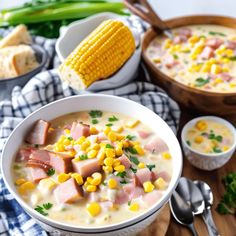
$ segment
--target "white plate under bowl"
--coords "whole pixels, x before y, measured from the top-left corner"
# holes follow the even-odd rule
[[[106,12],[108,13],[102,13],[94,15],[85,19],[76,21],[70,24],[65,31],[64,30],[56,43],[56,51],[60,59],[63,63],[64,60],[83,39],[87,36],[99,25],[104,21],[110,19],[116,19],[125,20],[125,17],[117,14]],[[85,90],[92,91],[98,91],[106,89],[111,89],[119,87],[131,81],[134,77],[139,65],[141,57],[141,47],[140,45],[129,59],[121,68],[121,69],[110,77],[106,79],[95,82],[90,86]]]
[[[182,171],[182,155],[179,143],[175,135],[169,126],[156,114],[149,109],[137,103],[130,100],[114,96],[106,95],[91,94],[89,95],[82,95],[65,98],[49,104],[41,108],[34,112],[21,122],[14,130],[9,137],[3,149],[2,156],[1,166],[3,178],[9,191],[22,207],[46,229],[53,231],[61,231],[67,235],[94,235],[98,236],[123,235],[132,235],[148,226],[157,216],[160,210],[168,201],[177,184]],[[69,225],[68,223],[61,223],[44,216],[39,213],[29,206],[20,196],[14,184],[12,176],[12,166],[16,154],[23,142],[25,137],[35,122],[39,119],[52,120],[58,117],[69,113],[90,110],[94,110],[95,109],[113,112],[117,112],[138,119],[149,127],[163,139],[169,148],[172,159],[172,164],[173,168],[172,173],[172,177],[169,185],[160,200],[144,212],[126,220],[115,224],[94,227]]]

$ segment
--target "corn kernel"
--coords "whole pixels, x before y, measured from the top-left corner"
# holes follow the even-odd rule
[[[115,150],[111,148],[106,148],[105,151],[106,157],[114,158],[116,154],[115,155]]]
[[[95,143],[90,147],[94,150],[98,150],[96,151],[100,150],[100,145],[96,143]]]
[[[159,177],[154,183],[154,184],[156,188],[157,189],[158,189],[162,190],[166,188],[166,183],[163,178]]]
[[[125,148],[129,147],[130,143],[127,141],[123,140],[122,143],[124,148]]]
[[[141,162],[138,164],[139,169],[140,168],[145,168],[145,163]]]
[[[52,179],[50,178],[47,178],[40,180],[39,185],[38,185],[42,192],[43,191],[44,193],[48,193],[57,186],[56,182]]]
[[[169,152],[163,152],[162,155],[163,158],[166,159],[171,159],[171,156]]]
[[[90,215],[94,217],[100,214],[101,210],[101,208],[99,204],[95,202],[91,203],[89,203],[86,208]]]
[[[99,161],[103,161],[105,158],[105,151],[101,150],[98,152],[97,159],[98,157]]]
[[[104,166],[102,167],[105,172],[108,173],[112,173],[113,172],[113,168],[110,166]]]
[[[155,63],[160,63],[161,62],[161,58],[154,58],[152,61]]]
[[[89,159],[95,158],[96,157],[98,152],[96,151],[98,150],[92,150],[88,152],[87,155]]]
[[[97,186],[95,185],[89,185],[86,187],[86,191],[89,192],[95,192],[97,190]]]
[[[154,188],[154,185],[149,181],[143,183],[143,187],[145,192],[152,192]]]
[[[108,134],[111,130],[112,129],[108,126],[106,126],[106,128],[104,130],[104,134],[107,135],[108,135]]]
[[[74,178],[79,185],[82,185],[84,181],[83,180],[82,176],[81,175],[77,173],[74,173],[70,175],[72,176],[70,177]]]
[[[125,126],[129,128],[133,128],[139,124],[141,122],[138,120],[129,120],[131,121],[127,121],[125,125]]]
[[[48,132],[53,132],[55,129],[51,127],[48,129]]]
[[[100,184],[102,180],[102,175],[100,174],[102,173],[96,172],[92,174],[93,180],[91,182],[92,185],[96,185],[96,186]]]
[[[113,160],[114,162],[113,158],[109,157],[108,157],[104,159],[104,164],[107,166],[112,166],[113,164]]]
[[[54,151],[57,152],[64,152],[65,151],[64,146],[64,145],[57,143],[56,143],[54,147]]]
[[[108,187],[112,189],[118,188],[117,187],[117,181],[114,179],[109,179],[108,182]]]
[[[84,141],[81,145],[81,150],[85,151],[90,145],[90,141],[88,140]]]
[[[203,131],[207,129],[207,123],[205,121],[199,120],[196,124],[195,126],[198,130]]]
[[[16,180],[15,183],[16,185],[20,185],[25,183],[27,181],[23,178],[20,178]]]
[[[120,133],[124,130],[123,126],[113,126],[112,129],[114,132]]]
[[[134,145],[134,149],[136,150],[139,155],[144,155],[145,153],[142,147],[138,145]]]
[[[113,163],[113,167],[115,167],[121,164],[120,160],[118,159],[114,159]]]
[[[206,73],[210,72],[211,68],[211,65],[207,64],[204,64],[202,67],[201,71],[205,73]]]
[[[124,172],[125,170],[125,166],[123,165],[119,165],[115,167],[114,166],[114,170],[115,170],[119,172]]]
[[[230,61],[230,59],[228,58],[223,58],[221,59],[223,63],[229,63]]]
[[[194,35],[188,39],[188,42],[192,44],[198,43],[197,42],[201,39],[196,35]]]
[[[65,173],[62,173],[58,175],[57,178],[58,182],[61,183],[62,183],[66,181],[70,178],[70,175]]]
[[[198,144],[202,143],[204,139],[203,138],[202,136],[197,136],[194,138],[194,142]]]
[[[229,146],[223,146],[223,151],[225,151],[229,150]]]
[[[117,140],[121,141],[122,140],[126,137],[125,136],[120,134],[116,134]]]
[[[236,83],[232,83],[232,82],[228,85],[232,88],[236,87]]]
[[[28,191],[33,190],[35,187],[34,183],[33,183],[29,181],[26,182],[21,185],[20,186],[18,189],[18,190],[20,194],[24,194]]]
[[[87,139],[83,136],[81,136],[78,140],[77,139],[75,143],[80,145]]]
[[[224,81],[220,78],[217,78],[213,81],[217,84],[222,83]]]
[[[63,142],[66,138],[66,136],[65,135],[61,135],[58,141],[58,143],[59,143]]]
[[[117,147],[115,150],[116,156],[120,156],[124,153],[123,152],[122,148]]]
[[[116,140],[116,134],[115,133],[111,131],[112,132],[109,132],[107,136],[108,138],[111,142],[115,142]]]
[[[172,43],[173,42],[169,39],[166,39],[164,42],[164,49],[167,49],[171,47]]]
[[[134,211],[138,211],[139,209],[139,204],[138,203],[134,203],[130,205],[129,210]]]
[[[90,128],[90,133],[91,135],[95,135],[98,134],[99,131],[93,126],[91,127]]]
[[[211,69],[211,73],[214,74],[218,74],[222,72],[222,70],[220,66],[216,64],[212,64]]]
[[[63,142],[64,145],[67,146],[71,144],[71,141],[69,139],[65,139]]]
[[[69,129],[65,129],[64,132],[67,136],[68,135],[70,134],[70,130]]]

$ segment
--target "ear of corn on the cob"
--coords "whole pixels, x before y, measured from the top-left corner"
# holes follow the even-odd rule
[[[135,49],[135,43],[134,38],[130,29],[121,22],[117,20],[106,20],[79,44],[69,56],[65,60],[59,68],[59,73],[62,80],[67,82],[70,86],[76,89],[82,89],[86,88],[94,82],[98,80],[107,78],[118,70],[129,58],[133,53]]]

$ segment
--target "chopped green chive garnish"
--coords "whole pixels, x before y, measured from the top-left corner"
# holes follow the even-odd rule
[[[51,168],[47,171],[47,175],[50,176],[54,175],[55,173],[55,169]]]
[[[125,148],[126,153],[127,152],[130,152],[132,154],[137,154],[136,148],[135,150],[133,147],[127,147],[129,148]]]
[[[133,173],[136,173],[137,171],[138,170],[132,167],[129,168],[131,169]]]
[[[128,206],[132,205],[131,204],[131,200],[129,201],[128,202]]]
[[[93,118],[97,118],[102,117],[103,113],[102,111],[96,110],[91,110],[89,113],[89,115]]]
[[[222,36],[226,36],[226,34],[219,32],[210,31],[209,34],[211,35],[215,35],[213,36],[217,35]]]
[[[127,184],[128,182],[127,181],[123,179],[123,180],[120,181],[121,184]]]
[[[44,209],[49,210],[53,205],[53,204],[48,202],[48,203],[43,204]]]
[[[179,58],[177,54],[173,54],[173,58],[176,60]]]
[[[100,122],[96,119],[92,119],[92,124],[96,124]]]
[[[109,123],[105,125],[109,127],[114,125],[112,123]]]
[[[107,143],[105,147],[107,148],[114,149],[114,147],[112,145],[108,144]]]
[[[127,139],[131,140],[131,141],[136,139],[136,136],[131,135],[127,135],[126,138]]]
[[[68,140],[72,141],[74,139],[71,137],[67,137]]]
[[[139,160],[136,158],[138,157],[130,156],[130,161],[137,165],[139,164]]]
[[[108,118],[108,121],[111,122],[118,121],[118,118],[117,117],[113,115],[113,116]]]
[[[227,58],[232,61],[236,61],[236,56],[234,56],[232,57]]]
[[[82,154],[84,155],[80,155],[79,158],[80,160],[84,160],[88,159],[88,158],[87,154]]]
[[[153,168],[155,168],[155,164],[153,164],[147,165],[149,164],[146,165],[149,170],[152,171]]]
[[[36,211],[45,216],[49,215],[47,214],[49,213],[45,212],[45,210],[49,210],[53,205],[54,204],[47,202],[49,203],[46,203],[41,206],[38,205],[36,208],[34,208]]]
[[[218,147],[213,147],[213,152],[217,153],[221,153],[223,151]]]
[[[105,186],[108,184],[103,181],[101,184]]]
[[[39,144],[34,144],[34,147],[37,148],[39,147]]]
[[[185,142],[190,146],[191,146],[191,142],[188,140]]]
[[[115,175],[122,178],[124,178],[125,177],[127,173],[124,171],[125,172],[120,172]]]
[[[195,81],[195,86],[197,87],[201,87],[210,82],[210,78],[205,79],[200,77],[201,78],[197,78]]]

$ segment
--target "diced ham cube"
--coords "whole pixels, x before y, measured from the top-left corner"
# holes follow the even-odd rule
[[[153,171],[151,171],[151,181],[154,182],[158,177],[157,173],[156,173]]]
[[[72,165],[72,161],[73,157],[68,156],[59,154],[50,153],[50,165],[55,169],[57,173],[67,173],[72,172],[73,168]]]
[[[222,73],[218,76],[220,76],[220,79],[221,77],[224,81],[229,82],[234,78],[229,74],[227,73]]]
[[[89,125],[78,123],[77,122],[73,122],[71,129],[71,135],[74,140],[76,140],[82,136],[86,136],[85,137],[89,136],[90,132],[90,128]]]
[[[158,137],[156,137],[153,139],[144,146],[144,149],[153,153],[159,153],[164,152],[168,150],[168,147],[164,141]]]
[[[34,126],[26,138],[26,142],[27,142],[31,144],[35,144],[44,145],[46,141],[47,136],[50,123],[43,120],[38,120],[35,124]]]
[[[51,163],[50,162],[50,155],[49,155],[50,153],[48,151],[44,150],[36,150],[32,152],[29,158],[29,159],[33,160],[37,160],[47,164]]]
[[[148,138],[151,134],[152,133],[145,131],[141,130],[139,131],[138,132],[139,136],[143,139],[144,139]]]
[[[55,196],[58,202],[61,203],[73,203],[83,199],[83,192],[82,188],[78,185],[74,178],[70,178],[70,179],[63,183],[58,186],[54,191]]]
[[[226,48],[234,50],[236,49],[236,41],[227,41],[226,44]]]
[[[135,174],[137,178],[137,179],[141,186],[143,185],[143,183],[151,180],[151,172],[148,168],[145,168],[137,170],[136,174]]]
[[[190,37],[192,36],[192,30],[189,28],[181,28],[177,31],[178,35],[180,35],[185,36],[189,38]]]
[[[47,144],[53,144],[58,141],[61,135],[64,135],[64,130],[60,128],[55,128],[51,131],[50,129],[47,136]]]
[[[171,179],[170,175],[165,171],[160,171],[162,172],[157,173],[157,178],[161,178],[159,177],[164,178],[162,179],[166,182],[169,182]]]
[[[99,162],[99,159],[95,158],[91,159],[89,159],[81,161],[78,161],[72,160],[72,163],[74,171],[78,173],[83,177],[87,177],[94,173],[95,172],[99,172],[101,170],[101,166]]]
[[[48,176],[45,171],[46,170],[44,170],[40,168],[30,168],[30,171],[33,181],[37,183],[41,180],[48,177]]]
[[[223,40],[222,40],[218,38],[211,38],[207,40],[206,45],[207,46],[212,47],[210,48],[217,49],[222,43],[223,45]]]
[[[123,191],[125,190],[121,190],[117,192],[115,200],[115,204],[122,204],[127,203],[130,199],[128,194]]]
[[[179,44],[183,42],[186,42],[188,38],[187,36],[183,35],[178,35],[174,37],[173,40],[173,44]]]
[[[131,162],[128,157],[124,154],[117,159],[120,160],[121,164],[125,166],[126,169],[129,169],[131,166]]]
[[[123,187],[124,192],[129,195],[129,200],[131,200],[135,198],[137,198],[143,195],[144,193],[144,192],[143,188],[139,187],[136,187],[134,183],[127,183],[129,184],[125,184]]]
[[[205,47],[204,48],[201,54],[200,55],[201,58],[204,59],[208,59],[214,56],[214,49],[210,48],[212,47],[207,46]]]
[[[30,154],[36,149],[29,147],[25,147],[27,148],[21,148],[19,152],[16,157],[16,161],[19,162],[24,162],[29,160]]]
[[[153,190],[152,192],[144,194],[142,197],[143,202],[144,202],[149,206],[151,206],[155,204],[162,196],[162,192],[157,190]]]
[[[171,69],[175,66],[179,64],[179,62],[173,59],[172,60],[168,60],[165,65],[168,69]]]

